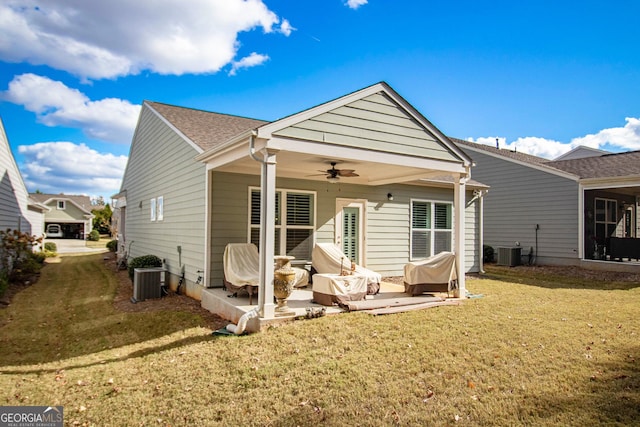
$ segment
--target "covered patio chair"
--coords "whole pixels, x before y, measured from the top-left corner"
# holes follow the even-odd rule
[[[424,260],[409,263],[404,266],[404,280],[405,292],[413,296],[428,292],[449,292],[457,288],[457,276],[455,260],[455,255],[451,252],[442,252]]]
[[[253,295],[258,295],[259,281],[259,253],[256,245],[249,243],[229,243],[225,248],[223,256],[223,279],[224,287],[236,297],[239,292],[247,292],[249,296],[249,304],[252,305]],[[301,287],[306,286],[309,282],[309,272],[303,268],[292,267],[296,274],[294,287]]]
[[[340,274],[342,270],[351,270],[351,261],[335,243],[317,243],[312,252],[312,271],[323,274]],[[382,278],[381,274],[368,269],[357,264],[355,268],[355,273],[367,277],[367,295],[374,295],[378,293],[380,289],[380,283]]]

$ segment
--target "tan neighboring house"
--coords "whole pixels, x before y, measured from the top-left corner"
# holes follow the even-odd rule
[[[42,205],[48,208],[44,216],[44,223],[46,238],[81,239],[86,239],[92,228],[94,216],[91,211],[93,208],[89,196],[77,195],[53,194],[30,193],[30,197]]]
[[[17,230],[38,237],[42,236],[44,232],[44,213],[49,209],[30,197],[11,151],[2,120],[0,118],[0,230]]]
[[[151,254],[163,259],[172,287],[184,273],[186,293],[200,300],[208,288],[223,286],[223,253],[227,243],[256,243],[260,254],[260,313],[263,318],[273,317],[273,288],[264,284],[273,282],[273,255],[295,256],[295,263],[310,263],[313,246],[319,242],[335,242],[354,261],[383,275],[402,275],[404,264],[445,251],[455,251],[460,281],[457,296],[465,297],[465,273],[482,270],[482,197],[488,187],[471,179],[472,159],[386,83],[379,83],[309,109],[272,122],[144,101],[135,131],[120,192],[112,197],[120,251],[132,257]]]

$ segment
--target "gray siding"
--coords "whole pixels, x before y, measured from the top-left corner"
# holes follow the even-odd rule
[[[366,266],[386,276],[395,276],[402,275],[404,265],[409,262],[410,216],[410,199],[415,198],[449,202],[453,201],[453,189],[448,189],[401,185],[372,187],[344,184],[330,184],[316,181],[285,179],[277,179],[276,186],[280,189],[315,191],[317,219],[315,238],[317,242],[334,242],[334,221],[337,198],[367,199]],[[249,187],[260,185],[260,176],[254,176],[215,172],[212,181],[212,200],[221,201],[213,204],[211,221],[212,241],[211,286],[218,287],[222,285],[222,256],[226,243],[248,242],[248,221]],[[466,252],[467,271],[479,271],[479,231],[475,229],[467,229]],[[475,227],[479,217],[478,204],[474,201],[466,207],[466,227]],[[390,191],[394,195],[394,201],[387,201],[387,195]],[[467,201],[471,200],[472,195],[469,191]]]
[[[485,197],[484,214],[484,243],[496,249],[501,246],[514,246],[518,241],[523,249],[523,253],[528,253],[530,248],[536,246],[536,225],[540,225],[537,234],[537,264],[573,264],[579,260],[578,241],[578,183],[567,178],[471,150],[461,146],[473,159],[477,166],[472,169],[472,175],[474,179],[490,186],[489,192]]]
[[[0,120],[0,230],[12,229],[19,230],[26,233],[31,234],[32,230],[31,224],[27,218],[28,194],[25,186],[12,154],[4,129],[2,122]]]
[[[188,281],[195,281],[198,275],[197,270],[204,269],[205,227],[205,182],[206,176],[204,163],[194,161],[194,157],[198,154],[194,148],[179,137],[176,133],[145,106],[142,111],[132,144],[121,190],[126,190],[125,244],[130,247],[130,255],[134,257],[151,254],[166,260],[166,265],[172,274],[171,280],[175,281],[180,274],[182,265],[185,265],[185,275]],[[164,197],[164,220],[150,221],[150,200],[160,196]]]
[[[45,205],[51,209],[45,214],[45,222],[85,222],[87,213],[71,202],[65,199],[65,209],[58,209],[57,206],[58,200],[53,199]]]
[[[428,131],[384,94],[378,93],[301,122],[279,131],[273,134],[280,136],[284,136],[352,147],[363,148],[380,151],[397,153],[426,158],[453,161],[460,161]]]

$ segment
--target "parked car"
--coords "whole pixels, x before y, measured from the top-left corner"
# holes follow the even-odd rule
[[[64,237],[62,229],[60,225],[58,224],[48,224],[46,230],[46,237],[49,238],[60,238]]]

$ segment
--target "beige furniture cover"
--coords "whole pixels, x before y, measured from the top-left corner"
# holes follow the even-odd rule
[[[249,294],[250,304],[252,304],[253,295],[258,293],[259,279],[259,255],[257,247],[251,243],[229,243],[225,248],[223,256],[224,282],[225,287],[234,294],[242,290]],[[294,286],[300,287],[305,286],[309,283],[309,272],[305,269],[293,267],[295,273],[295,281]]]
[[[438,254],[421,261],[413,262],[406,264],[404,268],[404,278],[405,292],[411,295],[419,295],[425,292],[449,292],[457,287],[457,276],[455,260],[455,255],[451,252],[442,252]]]
[[[344,305],[349,301],[359,301],[365,299],[367,292],[367,277],[359,274],[342,276],[338,274],[313,274],[313,298],[315,302],[329,307],[335,303],[339,305]]]
[[[312,252],[312,266],[315,272],[323,274],[340,274],[342,270],[351,270],[351,262],[337,245],[333,243],[317,243]],[[380,283],[382,278],[381,274],[375,272],[359,265],[356,265],[355,273],[367,277],[367,293],[371,295],[377,294],[380,288]]]

